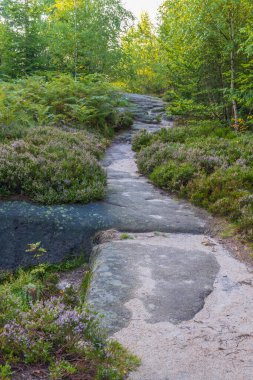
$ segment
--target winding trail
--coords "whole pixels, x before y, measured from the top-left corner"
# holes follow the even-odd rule
[[[157,189],[138,173],[130,143],[132,135],[138,130],[145,128],[154,131],[161,127],[171,127],[171,123],[164,121],[160,123],[155,122],[157,114],[163,111],[163,103],[157,99],[136,95],[129,95],[130,100],[135,104],[135,123],[132,132],[125,132],[117,138],[107,153],[104,163],[107,169],[109,185],[105,203],[119,209],[116,230],[131,232],[127,235],[112,231],[102,234],[101,243],[93,249],[94,273],[89,295],[89,300],[98,311],[105,315],[104,324],[112,336],[118,340],[141,358],[142,364],[138,371],[130,375],[129,380],[252,380],[253,358],[253,274],[245,265],[237,261],[216,241],[205,235],[207,219],[194,208],[185,202],[175,200]]]
[[[87,205],[43,206],[25,202],[0,202],[0,268],[14,268],[32,263],[30,254],[25,252],[28,243],[41,241],[47,250],[45,260],[54,262],[83,249],[90,254],[92,250],[94,274],[88,298],[95,308],[105,314],[104,323],[111,335],[121,342],[142,359],[142,364],[138,371],[130,375],[130,380],[251,380],[253,376],[253,272],[243,264],[235,260],[219,243],[206,235],[208,221],[205,215],[186,202],[176,200],[159,190],[138,174],[131,146],[132,135],[144,127],[153,132],[162,127],[169,128],[173,125],[167,120],[158,121],[165,109],[162,100],[140,95],[127,95],[133,106],[135,122],[132,130],[124,132],[116,138],[106,155],[104,162],[108,175],[108,192],[105,200]],[[96,232],[108,231],[102,234],[99,245],[93,247],[92,240]]]

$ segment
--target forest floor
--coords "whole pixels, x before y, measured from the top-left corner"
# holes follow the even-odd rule
[[[95,308],[104,315],[104,324],[112,336],[128,348],[142,360],[139,370],[130,375],[130,380],[200,380],[204,378],[211,380],[248,380],[252,378],[253,355],[253,299],[252,295],[253,271],[250,266],[238,260],[232,251],[240,258],[241,246],[230,239],[227,247],[222,239],[215,237],[210,226],[216,226],[215,219],[184,201],[180,201],[157,189],[138,173],[134,155],[131,149],[131,138],[139,129],[157,130],[162,127],[173,127],[170,121],[155,122],[155,115],[159,116],[163,108],[162,102],[154,98],[136,95],[129,95],[130,99],[135,105],[135,122],[132,132],[125,132],[118,137],[108,151],[104,162],[108,175],[108,190],[105,202],[120,209],[120,232],[113,231],[102,234],[101,240],[94,250],[93,278],[88,298]]]

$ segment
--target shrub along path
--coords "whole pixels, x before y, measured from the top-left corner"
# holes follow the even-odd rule
[[[89,300],[97,310],[105,315],[104,323],[112,335],[142,359],[142,364],[139,370],[129,377],[133,380],[191,380],[252,379],[253,329],[252,325],[253,311],[253,300],[252,296],[253,274],[246,266],[233,258],[218,242],[206,234],[207,218],[189,204],[174,199],[156,189],[143,177],[138,174],[130,143],[132,134],[140,129],[157,130],[163,125],[172,126],[169,122],[155,123],[152,113],[156,114],[162,111],[163,104],[156,99],[131,94],[130,99],[137,105],[134,128],[130,134],[125,132],[117,138],[107,153],[105,163],[107,168],[109,187],[105,203],[109,207],[110,217],[116,222],[110,226],[125,233],[113,232],[103,234],[100,244],[94,250],[94,275],[89,294]]]

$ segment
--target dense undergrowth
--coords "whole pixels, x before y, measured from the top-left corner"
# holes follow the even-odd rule
[[[15,274],[2,274],[0,286],[0,379],[5,380],[15,378],[15,372],[19,373],[28,370],[37,372],[44,371],[48,379],[86,379],[117,380],[124,379],[126,374],[137,366],[139,361],[116,342],[108,340],[105,333],[100,327],[100,317],[86,305],[85,298],[90,274],[87,272],[80,289],[76,290],[71,287],[63,291],[58,288],[59,275],[67,270],[72,270],[77,267],[83,266],[85,271],[85,263],[79,258],[54,266],[40,264],[36,267],[26,270],[21,269]],[[38,244],[34,245],[35,253],[40,249]]]
[[[153,183],[162,188],[176,193],[180,196],[187,198],[194,204],[205,208],[216,215],[224,216],[234,223],[242,236],[252,242],[253,236],[253,136],[251,132],[240,133],[212,121],[190,123],[186,126],[169,129],[163,129],[156,134],[151,134],[145,131],[141,132],[134,138],[133,145],[134,150],[138,152],[137,161],[139,170],[150,178]]]
[[[10,82],[0,82],[0,196],[21,195],[36,201],[48,204],[59,203],[73,203],[80,202],[84,203],[103,198],[106,182],[105,174],[98,161],[102,157],[109,139],[113,136],[114,130],[131,126],[132,118],[128,113],[120,112],[120,108],[124,103],[113,87],[106,80],[103,76],[89,75],[76,81],[69,75],[59,75],[54,77],[44,78],[35,76]]]

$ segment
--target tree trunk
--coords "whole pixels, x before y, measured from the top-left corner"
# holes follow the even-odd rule
[[[227,103],[224,98],[224,95],[223,95],[220,101],[221,102],[225,105],[223,105],[223,111],[224,119],[227,123],[229,119],[229,110],[227,106]],[[221,64],[218,65],[219,70],[219,74],[220,78],[221,88],[224,89],[225,87],[224,76],[222,70]]]
[[[237,102],[234,98],[235,85],[236,71],[236,63],[235,65],[236,58],[235,37],[234,16],[234,11],[231,12],[230,25],[230,30],[231,42],[232,46],[231,53],[230,61],[231,65],[231,86],[230,86],[232,98],[232,113],[234,118],[234,122],[236,130],[238,130],[239,123],[238,120],[238,109]]]

